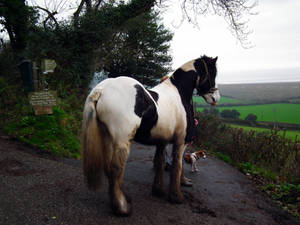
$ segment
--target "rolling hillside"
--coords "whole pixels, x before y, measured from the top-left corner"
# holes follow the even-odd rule
[[[221,96],[230,97],[236,99],[249,101],[260,102],[260,103],[265,102],[275,102],[292,100],[296,100],[296,99],[300,100],[300,82],[293,82],[289,83],[266,83],[244,84],[220,84],[219,87]]]

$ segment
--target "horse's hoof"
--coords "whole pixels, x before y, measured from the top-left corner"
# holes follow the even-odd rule
[[[184,202],[184,198],[182,194],[180,194],[170,193],[169,196],[169,201],[172,203],[178,204],[182,204]]]
[[[129,204],[124,196],[124,199],[123,199],[119,201],[116,200],[112,202],[111,206],[112,208],[113,213],[118,216],[130,216],[132,212],[132,208],[130,202]]]
[[[167,193],[166,189],[162,188],[157,188],[159,187],[152,186],[152,195],[158,197],[163,197],[167,195]]]
[[[131,204],[127,204],[127,208],[125,209],[126,208],[121,208],[117,206],[114,206],[113,204],[112,209],[113,213],[117,216],[124,217],[130,216],[132,212],[132,209]]]
[[[190,181],[184,180],[185,181],[181,181],[181,186],[192,187],[193,185],[194,184]]]
[[[181,183],[180,181],[181,185],[182,186],[191,187],[193,185],[192,180],[184,176],[181,178]]]

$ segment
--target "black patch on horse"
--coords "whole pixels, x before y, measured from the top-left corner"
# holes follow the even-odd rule
[[[147,90],[155,101],[156,103],[158,101],[159,97],[158,93],[151,90]]]
[[[179,68],[174,73],[171,79],[172,84],[177,87],[183,105],[186,112],[186,117],[187,125],[186,132],[185,143],[190,143],[193,139],[193,138],[196,134],[196,129],[194,119],[194,110],[192,102],[192,97],[198,75],[194,70],[188,71],[186,72]]]
[[[195,70],[185,71],[180,68],[175,71],[171,77],[171,81],[173,85],[177,87],[183,105],[186,112],[187,125],[186,132],[185,142],[187,143],[191,142],[196,134],[196,128],[194,120],[194,110],[192,102],[193,89],[197,88],[199,95],[203,95],[209,92],[212,87],[215,87],[215,80],[217,72],[216,66],[216,62],[217,58],[211,58],[204,55],[200,58],[196,59],[194,62],[194,66]],[[200,87],[196,87],[198,76],[200,79]]]
[[[134,140],[142,143],[146,143],[149,142],[151,135],[150,130],[154,127],[157,122],[158,118],[158,115],[155,103],[153,101],[143,88],[141,85],[136,84],[134,87],[136,88],[137,92],[136,97],[136,101],[134,111],[136,115],[142,118],[140,126],[137,130],[136,134],[135,135]]]

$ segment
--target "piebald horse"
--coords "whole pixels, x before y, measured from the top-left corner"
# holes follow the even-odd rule
[[[99,188],[103,182],[103,174],[108,178],[110,199],[113,212],[119,215],[129,215],[131,211],[130,199],[123,193],[122,184],[125,166],[129,154],[132,141],[150,145],[156,145],[156,151],[154,159],[155,176],[152,188],[152,193],[157,196],[163,196],[167,193],[163,181],[163,174],[165,163],[165,148],[168,143],[173,143],[173,161],[170,175],[169,200],[174,203],[182,203],[184,199],[180,186],[180,180],[182,172],[182,159],[185,147],[190,142],[193,135],[194,123],[194,115],[192,101],[192,97],[194,89],[210,104],[215,105],[220,98],[215,80],[217,73],[216,64],[217,58],[202,56],[183,65],[172,74],[168,76],[159,84],[148,91],[139,81],[129,77],[110,78],[101,82],[91,91],[86,100],[83,113],[82,138],[83,170],[86,182],[89,188],[95,190]]]

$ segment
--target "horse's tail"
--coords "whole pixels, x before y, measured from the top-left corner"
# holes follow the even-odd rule
[[[99,121],[97,117],[96,105],[101,95],[101,89],[95,89],[87,98],[84,108],[83,114],[82,131],[82,147],[83,167],[83,171],[86,183],[89,189],[95,190],[101,187],[103,183],[104,170],[106,166],[104,139],[104,130],[100,126]]]

